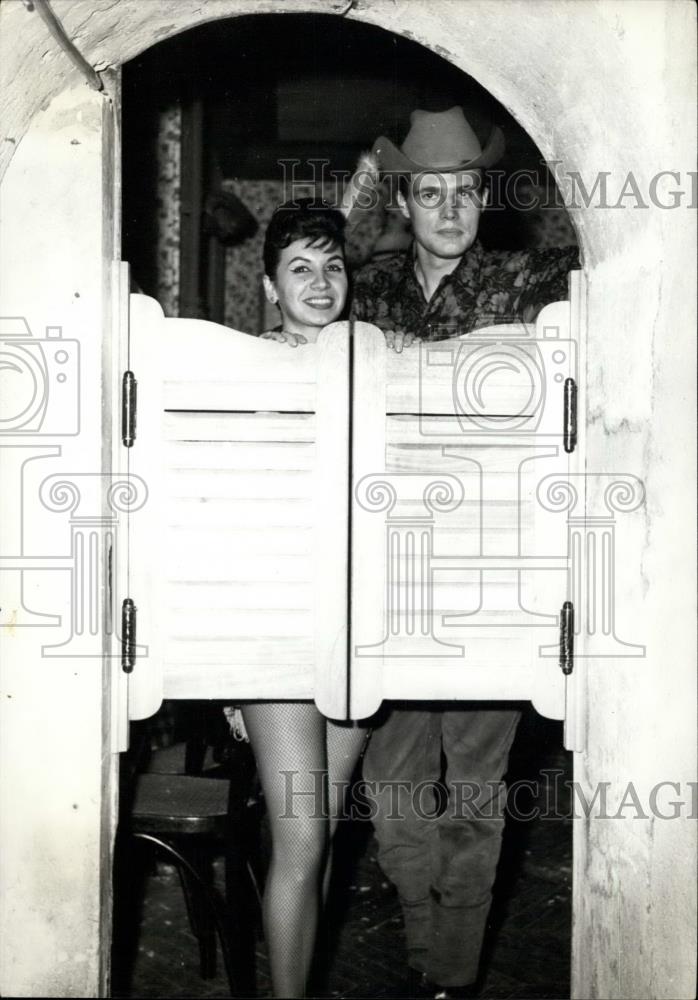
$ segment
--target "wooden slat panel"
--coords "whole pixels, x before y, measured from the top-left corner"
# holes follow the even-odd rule
[[[173,531],[175,539],[183,539],[176,545],[185,544],[195,552],[197,547],[202,551],[209,551],[215,546],[232,559],[256,556],[289,556],[310,555],[312,551],[312,530],[310,526],[300,528],[294,525],[293,528],[264,526],[252,531],[248,525],[213,525],[207,520],[205,524],[197,523],[182,525],[168,523],[167,528]]]
[[[284,698],[302,700],[312,699],[314,692],[314,672],[311,666],[304,666],[292,663],[267,662],[263,664],[241,662],[234,668],[224,665],[210,665],[194,671],[187,665],[181,668],[174,664],[166,663],[164,690],[164,697],[178,699],[228,698],[232,700],[247,699],[279,699],[279,691],[284,691]]]
[[[227,442],[314,443],[316,422],[315,414],[280,414],[263,412],[248,414],[239,413],[173,412],[167,411],[163,418],[164,441],[223,441]]]
[[[163,504],[162,515],[162,523],[177,524],[191,524],[195,515],[200,513],[202,518],[210,526],[220,525],[226,527],[232,524],[241,527],[258,528],[287,526],[302,529],[312,526],[314,514],[314,501],[309,499],[235,499],[229,498],[209,499],[203,505],[199,497],[174,499],[170,498]]]
[[[305,583],[313,579],[314,559],[309,555],[304,557],[274,554],[268,555],[253,555],[232,560],[225,551],[216,553],[214,545],[201,554],[192,546],[182,545],[181,551],[169,553],[163,564],[163,571],[166,579],[179,581],[197,579],[218,582],[235,579],[251,582],[274,582]]]
[[[193,633],[207,636],[211,640],[215,637],[226,637],[237,640],[310,637],[312,633],[312,613],[310,608],[285,611],[274,609],[234,610],[223,608],[198,609],[194,614],[189,607],[175,604],[168,605],[165,624],[172,641],[176,642]]]
[[[455,421],[442,421],[454,428],[454,434],[435,440],[421,433],[418,421],[412,417],[388,417],[386,424],[386,465],[391,472],[448,472],[464,477],[476,477],[481,469],[487,468],[489,475],[509,474],[518,470],[521,462],[521,453],[512,447],[492,447],[483,437],[482,445],[468,436],[467,443],[463,432],[455,426]],[[524,448],[530,439],[523,438],[521,443]],[[511,446],[511,436],[506,441]]]
[[[471,447],[476,448],[480,446],[490,447],[499,444],[505,445],[511,442],[511,434],[506,434],[506,428],[502,427],[501,435],[495,429],[482,428],[465,419],[461,421],[453,416],[420,416],[410,413],[394,413],[391,410],[387,422],[388,441],[393,445],[403,444],[413,446],[428,442],[432,444],[440,444],[446,447],[462,447],[466,433]],[[539,443],[535,436],[535,422],[532,418],[517,429],[517,439],[532,446]],[[561,421],[556,432],[560,436]]]
[[[519,653],[515,654],[516,644],[494,636],[484,638],[471,649],[467,664],[454,663],[435,671],[433,660],[405,659],[386,661],[384,687],[386,698],[402,698],[400,691],[406,689],[415,692],[409,696],[414,699],[532,701],[539,712],[549,718],[565,718],[565,685],[556,662],[537,660],[535,648],[529,649],[522,646]],[[503,663],[492,662],[492,639],[501,644],[503,650],[508,648],[509,658]]]
[[[271,500],[279,498],[296,500],[312,497],[313,477],[311,472],[277,471],[253,471],[224,468],[212,469],[184,470],[179,468],[171,468],[166,471],[165,486],[168,495],[175,499],[194,497],[209,499],[233,499]]]
[[[229,580],[222,581],[186,581],[182,582],[166,581],[167,605],[189,608],[195,615],[199,609],[253,610],[265,607],[272,610],[305,612],[312,605],[313,585],[309,583],[285,582],[281,581],[256,583],[245,580]]]
[[[242,664],[264,669],[267,663],[271,665],[299,665],[310,670],[314,667],[313,638],[265,638],[251,637],[245,638],[208,636],[195,632],[190,638],[172,639],[168,642],[165,658],[165,664],[179,664],[184,668],[188,665],[197,670],[204,664],[224,666],[239,675]],[[278,697],[286,696],[277,692]]]
[[[384,671],[384,688],[386,697],[400,698],[400,689],[410,689],[411,698],[484,700],[530,700],[534,679],[530,649],[520,645],[518,641],[497,636],[495,640],[499,648],[507,654],[500,663],[492,662],[492,637],[469,640],[467,660],[459,661],[454,660],[436,671],[434,660],[414,658],[386,660]]]
[[[164,405],[169,410],[245,411],[267,410],[314,411],[315,387],[313,383],[302,383],[287,385],[277,381],[270,381],[263,383],[251,383],[228,381],[214,381],[209,378],[193,384],[189,381],[168,381],[164,388]]]
[[[312,471],[315,460],[315,449],[312,441],[292,444],[280,444],[275,442],[199,441],[169,442],[163,446],[163,459],[169,468],[195,470],[212,468],[240,470]]]

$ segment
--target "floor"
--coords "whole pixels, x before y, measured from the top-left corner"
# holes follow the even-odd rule
[[[563,782],[571,780],[571,755],[562,750],[561,724],[545,721],[531,710],[524,715],[512,753],[508,778],[511,789],[516,786],[517,819],[509,814],[477,991],[482,998],[569,998],[572,830],[569,815],[569,789]],[[376,860],[376,844],[368,823],[347,823],[342,829],[337,855],[335,887],[328,917],[328,941],[321,947],[326,971],[323,989],[316,988],[311,995],[350,998],[395,996],[404,974],[404,938],[399,904],[392,886],[384,879]],[[116,997],[225,997],[231,994],[219,959],[216,977],[205,981],[199,977],[197,944],[189,929],[183,897],[175,869],[158,861],[146,880],[138,926],[131,926],[133,948],[123,946],[127,930],[116,921],[112,995]],[[259,928],[257,935],[257,996],[269,996],[268,964]],[[549,806],[553,781],[558,790],[554,817],[523,819],[524,814]],[[216,879],[222,884],[223,866],[221,856],[215,862]],[[260,835],[264,856],[268,834],[262,821]]]

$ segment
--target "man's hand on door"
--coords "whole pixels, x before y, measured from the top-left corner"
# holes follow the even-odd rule
[[[402,350],[420,342],[420,338],[412,333],[399,330],[394,331],[389,330],[384,332],[387,347],[394,350],[397,353],[402,353]]]

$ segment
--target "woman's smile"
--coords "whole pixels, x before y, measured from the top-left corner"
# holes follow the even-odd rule
[[[335,300],[328,296],[314,296],[303,299],[305,302],[313,308],[321,310],[326,310],[332,308]]]

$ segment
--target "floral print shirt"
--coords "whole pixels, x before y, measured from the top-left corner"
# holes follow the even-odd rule
[[[521,251],[485,250],[477,240],[463,257],[454,271],[442,279],[428,303],[414,271],[414,245],[409,251],[383,255],[361,268],[355,277],[351,318],[371,323],[384,330],[400,330],[413,333],[427,341],[449,339],[485,326],[517,322],[533,322],[544,305],[568,298],[567,273],[579,266],[578,248],[573,246],[545,248]]]

